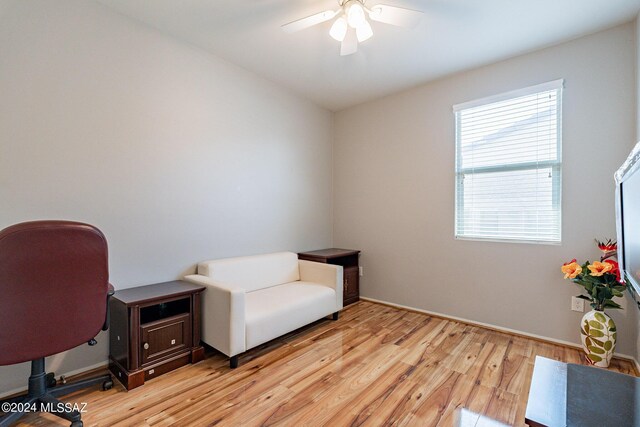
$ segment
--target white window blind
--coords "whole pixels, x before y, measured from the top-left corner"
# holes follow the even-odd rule
[[[560,80],[454,106],[456,130],[456,204],[455,233],[457,238],[557,243],[561,241],[561,106],[563,81]]]

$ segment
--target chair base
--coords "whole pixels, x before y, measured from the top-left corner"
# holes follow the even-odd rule
[[[47,412],[71,422],[71,427],[82,427],[81,412],[75,409],[80,406],[60,401],[57,397],[101,383],[103,390],[109,390],[113,385],[112,376],[108,374],[59,386],[52,385],[53,375],[45,373],[43,358],[32,361],[31,372],[27,394],[0,401],[0,404],[15,404],[15,409],[23,410],[8,413],[0,418],[0,427],[8,427],[28,412]]]

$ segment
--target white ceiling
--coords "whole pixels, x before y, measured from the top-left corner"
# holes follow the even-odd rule
[[[286,34],[279,28],[283,24],[321,11],[337,8],[337,0],[96,0],[107,6],[150,25],[181,40],[186,41],[290,89],[322,106],[335,111],[452,73],[472,68],[577,37],[632,20],[640,9],[640,0],[367,0],[368,5],[387,4],[424,11],[424,18],[416,29],[399,28],[373,22],[374,37],[360,45],[358,54],[344,57],[339,56],[339,43],[328,36],[331,21],[293,34]]]

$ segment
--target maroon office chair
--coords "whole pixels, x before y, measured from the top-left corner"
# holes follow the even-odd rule
[[[18,224],[0,231],[0,366],[32,361],[27,394],[3,402],[31,404],[40,411],[46,411],[70,421],[72,427],[82,427],[81,414],[77,411],[58,412],[60,401],[55,398],[101,382],[104,390],[113,386],[110,374],[77,382],[58,386],[53,373],[45,374],[45,357],[71,349],[85,343],[95,345],[95,337],[100,331],[108,328],[108,301],[114,290],[108,282],[108,251],[105,236],[96,228],[86,224],[64,221],[37,221]],[[11,412],[0,418],[0,427],[8,426],[25,414],[17,412]]]

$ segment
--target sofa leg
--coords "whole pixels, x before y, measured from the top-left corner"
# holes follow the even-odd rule
[[[339,312],[334,312],[332,315],[332,320],[337,321],[339,318]]]
[[[237,355],[235,356],[230,357],[230,368],[233,369],[237,368],[238,366],[238,357]]]

